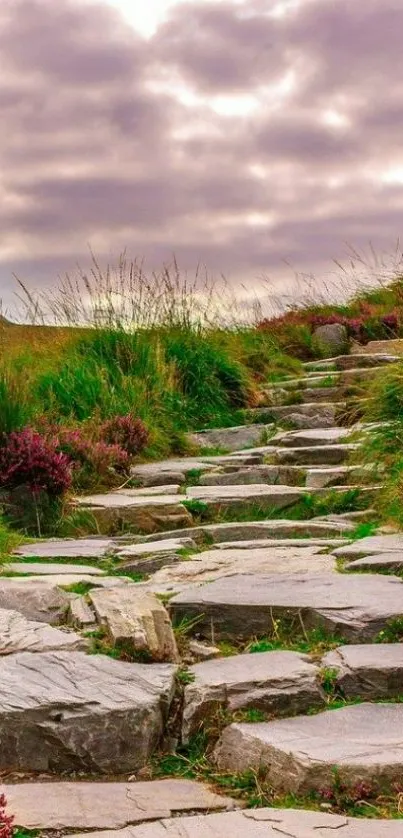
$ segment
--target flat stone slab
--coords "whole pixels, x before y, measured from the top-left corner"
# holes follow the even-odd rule
[[[350,476],[352,476],[356,470],[354,467],[348,466],[329,466],[331,467],[319,468],[312,468],[307,470],[306,475],[305,484],[306,488],[311,489],[330,487],[342,484],[346,482]]]
[[[87,576],[105,576],[105,572],[93,566],[87,565],[75,565],[68,563],[47,563],[23,561],[19,562],[14,562],[3,566],[4,570],[9,571],[15,574],[39,576],[50,576],[55,575],[59,576],[68,575],[77,575],[84,574]]]
[[[189,537],[164,539],[143,543],[128,545],[118,551],[117,558],[126,558],[147,556],[151,556],[160,553],[167,553],[190,548],[196,547],[196,543]]]
[[[186,536],[193,538],[198,544],[207,541],[217,543],[225,542],[229,540],[247,540],[269,538],[286,538],[290,536],[303,537],[335,537],[346,536],[355,529],[354,523],[344,516],[332,517],[331,519],[327,517],[315,518],[303,521],[297,521],[286,519],[278,519],[254,522],[236,522],[216,524],[206,524],[169,532],[161,532],[159,537],[164,538]],[[155,540],[156,536],[138,536],[140,544]]]
[[[210,638],[213,629],[216,636],[245,637],[264,636],[271,632],[273,620],[292,620],[298,629],[302,621],[305,628],[321,625],[329,632],[353,641],[365,641],[374,639],[390,620],[403,615],[403,582],[394,576],[336,574],[278,574],[269,575],[236,575],[187,589],[170,600],[169,608],[174,619],[179,620],[185,617],[199,617],[196,630]]]
[[[185,500],[195,500],[200,501],[210,507],[221,509],[238,507],[244,509],[249,505],[259,505],[266,508],[285,508],[298,502],[306,491],[302,488],[291,486],[255,484],[247,485],[197,486],[188,488]]]
[[[294,448],[294,447],[325,446],[338,443],[344,439],[350,436],[355,428],[332,427],[334,428],[326,428],[299,430],[279,434],[272,438],[271,442],[276,445],[284,446]]]
[[[24,578],[14,578],[0,577],[0,608],[15,610],[19,612],[28,619],[53,624],[57,624],[63,621],[68,608],[69,600],[68,594],[61,590],[52,577]],[[71,577],[65,577],[66,581]]]
[[[14,770],[47,772],[80,771],[117,774],[138,769],[146,764],[160,741],[174,689],[175,667],[169,664],[146,665],[121,662],[102,655],[87,655],[81,652],[46,652],[42,654],[23,652],[0,659],[0,770]]]
[[[378,555],[368,556],[364,558],[357,559],[348,563],[345,567],[345,569],[353,571],[367,570],[372,572],[393,571],[400,572],[403,568],[403,550],[401,554],[396,551],[395,553],[382,553]]]
[[[26,619],[21,613],[12,610],[0,608],[0,656],[7,655],[23,651],[36,652],[56,651],[61,650],[74,651],[86,648],[87,642],[83,637],[68,629],[63,630],[52,627],[44,623]]]
[[[92,833],[92,838],[222,838],[226,836],[237,838],[307,838],[368,838],[403,838],[403,825],[401,820],[358,819],[337,815],[312,811],[294,810],[278,810],[270,808],[188,817],[159,821],[141,826],[128,827],[121,830]],[[87,833],[83,833],[72,838],[85,838]]]
[[[337,673],[336,684],[339,689],[346,698],[380,699],[397,697],[402,694],[403,676],[403,644],[399,643],[389,644],[360,644],[340,647],[328,653],[322,660],[322,666],[333,670]]]
[[[310,708],[323,706],[325,697],[319,686],[318,669],[307,657],[291,651],[272,651],[264,653],[246,654],[203,662],[190,667],[194,681],[185,687],[182,733],[185,742],[194,734],[219,710],[234,712],[251,708],[275,715],[292,715],[305,712]]]
[[[170,593],[183,590],[195,584],[212,581],[226,577],[232,577],[236,574],[260,574],[277,573],[286,574],[305,573],[320,574],[337,571],[334,557],[323,553],[321,547],[292,547],[287,545],[281,548],[270,547],[243,549],[234,548],[221,550],[217,548],[200,553],[185,561],[169,565],[156,572],[146,584],[152,590],[159,593]]]
[[[402,727],[403,723],[403,704],[374,704],[366,703],[327,711],[311,716],[304,716],[252,724],[236,723],[226,728],[214,753],[218,768],[235,772],[244,770],[245,765],[252,770],[262,770],[271,786],[278,791],[301,794],[333,786],[334,770],[336,766],[341,780],[352,785],[362,782],[367,782],[380,791],[391,790],[394,783],[401,782],[403,755]]]
[[[231,549],[244,549],[248,550],[251,549],[266,548],[270,549],[286,547],[300,547],[304,548],[315,547],[321,547],[325,550],[333,547],[340,546],[344,543],[347,543],[347,539],[337,538],[331,539],[316,537],[318,538],[310,538],[305,538],[261,539],[223,542],[212,545],[212,549],[220,550]]]
[[[277,449],[273,457],[274,463],[279,464],[308,465],[338,465],[346,462],[353,452],[359,448],[359,445],[355,443],[346,443],[344,444],[322,445],[317,446],[285,447]]]
[[[397,534],[377,535],[369,536],[358,540],[348,545],[346,545],[334,551],[335,555],[343,558],[356,559],[363,557],[385,553],[397,552],[403,554],[403,534],[395,533]]]
[[[100,625],[104,626],[110,639],[116,647],[120,647],[129,652],[144,654],[151,660],[159,662],[164,661],[178,662],[179,658],[170,618],[164,606],[152,593],[145,591],[134,584],[123,587],[106,590],[92,590],[88,596]]]
[[[202,430],[188,435],[193,443],[202,447],[220,447],[229,451],[235,451],[244,449],[261,443],[266,430],[266,424],[254,424],[250,425],[245,425],[229,428]]]
[[[148,782],[84,782],[28,783],[0,787],[0,791],[5,793],[10,809],[15,815],[15,824],[25,829],[54,830],[119,830],[127,825],[168,818],[179,813],[222,810],[233,808],[234,804],[230,798],[217,795],[206,786],[189,780],[167,779]]]
[[[150,574],[154,573],[167,565],[173,564],[181,560],[183,550],[197,547],[196,542],[192,539],[188,537],[187,538],[163,539],[159,542],[155,541],[150,543],[130,545],[121,550],[117,553],[117,557],[123,563],[119,566],[122,573],[129,571]]]
[[[165,527],[186,526],[192,524],[192,518],[179,499],[186,499],[182,495],[166,495],[162,494],[145,496],[130,494],[130,490],[91,495],[75,498],[72,504],[72,508],[87,509],[96,519],[99,529],[110,534],[121,529],[124,524],[129,525],[141,531],[153,533]]]
[[[113,551],[114,545],[112,539],[86,538],[79,539],[55,539],[23,545],[13,552],[13,556],[19,556],[25,559],[34,558],[45,559],[68,558],[72,559],[85,558],[102,559],[109,553]]]

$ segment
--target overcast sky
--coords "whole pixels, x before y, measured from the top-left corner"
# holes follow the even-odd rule
[[[199,262],[251,288],[263,273],[280,286],[294,269],[315,273],[319,281],[332,267],[332,258],[342,259],[346,241],[361,248],[371,241],[377,249],[392,248],[402,230],[403,206],[403,0],[222,0],[103,0],[0,0],[0,197],[0,294],[8,305],[12,299],[13,271],[34,286],[47,285],[84,258],[89,244],[100,258],[118,255],[124,247],[154,268],[175,253],[180,265],[191,270]]]

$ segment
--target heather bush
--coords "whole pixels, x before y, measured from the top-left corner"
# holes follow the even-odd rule
[[[6,813],[7,801],[4,794],[0,794],[0,838],[12,838],[14,830],[13,825],[14,821],[14,817]]]
[[[44,438],[41,434],[29,428],[3,436],[0,442],[0,489],[11,491],[24,485],[34,496],[44,492],[55,497],[61,497],[71,486],[71,469],[68,457],[64,454],[57,450],[57,446]]]
[[[85,437],[80,429],[72,429],[60,428],[53,439],[56,447],[63,455],[67,457],[72,466],[72,478],[74,489],[81,490],[114,485],[118,477],[127,473],[129,464],[129,455],[119,444],[109,444],[101,440],[96,440]]]
[[[103,423],[100,428],[100,436],[107,444],[119,446],[131,456],[135,456],[145,448],[149,440],[149,434],[143,422],[131,414],[124,416],[117,416]]]

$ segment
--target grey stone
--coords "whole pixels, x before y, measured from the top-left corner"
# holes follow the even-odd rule
[[[321,345],[326,353],[326,357],[334,357],[341,354],[345,354],[345,350],[348,348],[349,340],[347,330],[343,324],[335,323],[319,326],[314,331],[314,336]]]
[[[362,782],[367,782],[380,792],[391,791],[394,783],[400,783],[403,757],[403,746],[401,732],[403,721],[403,704],[364,704],[366,703],[323,712],[313,716],[303,716],[253,724],[233,724],[225,729],[215,752],[215,757],[219,768],[235,772],[244,770],[244,765],[253,770],[261,770],[269,783],[275,790],[300,794],[333,786],[335,766],[342,782],[353,785]]]
[[[147,498],[156,496],[161,497],[168,495],[176,495],[180,493],[181,487],[178,483],[171,483],[152,487],[143,487],[139,488],[131,487],[127,487],[123,489],[119,489],[115,491],[115,494],[120,494],[126,497],[134,497]]]
[[[316,402],[320,403],[329,402],[338,403],[345,398],[345,392],[341,386],[329,387],[320,387],[318,386],[314,387],[307,387],[299,393],[301,404],[310,404]]]
[[[287,423],[291,426],[297,429],[311,429],[332,428],[335,424],[335,418],[334,411],[328,410],[323,410],[316,416],[310,415],[309,417],[298,409],[293,410],[295,411],[289,413]]]
[[[49,559],[66,558],[73,559],[84,558],[102,559],[109,553],[113,551],[114,544],[111,539],[93,538],[82,538],[80,539],[56,539],[29,544],[25,544],[14,551],[13,555],[21,557],[25,559],[33,558],[37,558],[45,560]]]
[[[370,640],[377,636],[389,620],[401,616],[403,612],[403,584],[400,579],[390,576],[327,573],[323,574],[306,574],[238,575],[221,579],[184,591],[170,600],[169,607],[174,619],[198,616],[197,631],[210,638],[212,629],[216,637],[222,636],[239,637],[265,636],[272,629],[272,621],[279,619],[294,620],[297,627],[301,622],[307,629],[321,624],[327,630],[354,642]]]
[[[305,712],[312,707],[320,707],[324,705],[324,694],[319,686],[318,668],[310,662],[307,657],[291,651],[273,651],[264,653],[244,654],[197,664],[189,669],[195,680],[185,687],[182,735],[185,742],[221,709],[231,712],[253,708],[275,715],[292,715]]]
[[[398,533],[394,534],[369,536],[358,540],[348,545],[335,549],[334,554],[342,558],[356,559],[368,556],[376,556],[386,552],[386,554],[395,552],[403,554],[403,534]]]
[[[216,511],[221,511],[238,508],[244,511],[249,507],[258,506],[269,509],[275,508],[280,509],[288,507],[298,502],[304,493],[303,489],[296,487],[273,485],[252,484],[250,485],[220,486],[203,486],[189,487],[187,492],[186,499],[200,501]]]
[[[151,556],[160,553],[174,552],[186,548],[192,548],[196,547],[196,543],[189,537],[185,537],[181,538],[177,538],[156,540],[151,542],[129,545],[125,547],[117,552],[117,558],[130,558],[140,556]]]
[[[68,651],[84,649],[87,644],[84,638],[69,629],[58,629],[41,622],[26,619],[21,613],[12,610],[0,608],[0,656],[7,655],[22,651],[37,652],[64,650]]]
[[[348,443],[344,444],[339,444],[316,446],[304,446],[292,448],[283,447],[277,450],[273,457],[276,464],[310,465],[338,465],[347,461],[353,452],[358,450],[359,446],[354,443]]]
[[[150,666],[120,662],[102,655],[89,656],[81,652],[65,652],[34,654],[24,652],[0,659],[0,769],[49,772],[80,771],[119,774],[137,770],[148,762],[161,737],[174,689],[175,666],[167,664],[157,664]]]
[[[332,466],[334,467],[316,468],[307,470],[305,483],[306,487],[313,489],[331,487],[344,483],[353,472],[354,471],[353,467],[345,466]]]
[[[242,550],[258,549],[266,548],[271,550],[279,548],[299,547],[303,548],[316,547],[324,548],[324,552],[328,549],[347,542],[347,539],[339,538],[340,539],[312,538],[293,538],[278,539],[274,538],[270,539],[260,539],[241,541],[224,542],[212,545],[212,549],[220,550],[233,549]]]
[[[92,833],[91,838],[221,838],[228,835],[232,838],[280,838],[285,835],[289,838],[332,838],[336,835],[341,838],[403,838],[403,825],[401,820],[380,820],[349,817],[314,811],[293,810],[289,809],[281,810],[271,808],[178,818],[125,828],[120,830],[99,832]],[[87,838],[84,833],[71,838]]]
[[[300,521],[284,519],[278,519],[256,522],[236,522],[216,524],[207,524],[175,531],[161,533],[160,537],[168,538],[182,535],[191,536],[198,544],[203,543],[207,540],[217,543],[229,541],[247,540],[269,538],[286,538],[290,536],[301,537],[338,537],[346,535],[355,529],[354,524],[344,516],[330,520],[326,517]],[[141,543],[147,543],[152,537],[142,537]],[[155,541],[155,535],[151,539]]]
[[[190,655],[192,655],[193,659],[196,658],[202,661],[206,661],[214,659],[221,656],[221,651],[219,647],[208,645],[197,640],[190,639],[188,644],[188,648]]]
[[[147,574],[151,574],[168,565],[174,564],[182,559],[182,550],[196,548],[196,543],[193,539],[189,538],[164,539],[159,542],[154,542],[132,545],[127,546],[116,555],[121,559],[122,563],[119,567],[122,573],[127,572],[135,572]]]
[[[134,583],[125,587],[108,590],[93,590],[88,595],[99,623],[106,628],[108,635],[115,646],[121,647],[130,652],[143,654],[155,661],[178,661],[178,653],[169,615],[161,602],[151,593],[141,589]]]
[[[166,593],[179,592],[193,585],[233,576],[237,574],[259,574],[264,575],[271,573],[291,574],[308,572],[314,574],[337,571],[334,557],[324,554],[321,547],[299,547],[293,548],[288,545],[282,548],[267,546],[260,548],[240,549],[234,548],[221,550],[217,548],[200,553],[186,561],[166,567],[156,572],[146,584],[149,589],[161,594]]]
[[[76,829],[93,830],[116,830],[128,825],[170,817],[179,813],[232,809],[234,805],[230,798],[217,795],[204,785],[189,780],[175,779],[166,779],[149,782],[85,782],[27,783],[0,787],[6,795],[10,809],[15,815],[17,825],[26,829],[60,831]]]
[[[277,466],[263,465],[258,465],[241,468],[235,471],[227,472],[211,472],[204,475],[200,478],[200,485],[205,486],[262,484],[272,484],[277,483],[280,475],[280,470]]]
[[[345,569],[353,571],[367,570],[372,572],[392,570],[397,572],[402,570],[403,566],[403,550],[402,553],[382,553],[378,555],[368,556],[364,558],[357,559],[348,563],[345,567]]]
[[[183,485],[186,479],[185,473],[180,471],[160,471],[154,470],[147,474],[139,474],[136,467],[131,470],[132,476],[136,479],[145,487],[161,487],[172,484]]]
[[[322,660],[322,667],[333,669],[337,672],[336,684],[346,698],[380,699],[397,697],[402,694],[403,680],[403,644],[399,643],[392,644],[367,644],[353,645],[340,647],[328,653]]]
[[[293,431],[273,437],[272,442],[279,445],[293,448],[315,446],[327,446],[332,444],[336,444],[351,435],[353,428],[336,428],[332,428],[308,429]]]
[[[179,495],[135,496],[118,492],[111,492],[103,494],[96,494],[75,499],[72,507],[89,510],[96,520],[99,528],[106,532],[120,531],[124,525],[130,525],[143,532],[153,533],[166,526],[185,526],[190,524],[192,519],[186,508],[178,501]]]
[[[5,571],[10,571],[15,574],[38,576],[47,576],[58,575],[56,576],[70,575],[103,576],[105,575],[104,571],[89,565],[75,565],[68,563],[55,563],[49,562],[47,563],[33,562],[24,561],[26,562],[14,562],[3,566]]]
[[[213,448],[217,447],[232,451],[241,450],[261,443],[262,439],[266,432],[266,425],[262,424],[253,424],[251,425],[244,425],[237,427],[208,430],[199,431],[190,435],[190,438],[193,443],[202,447],[208,447]]]
[[[48,577],[28,578],[14,578],[0,577],[0,608],[4,608],[18,611],[28,619],[53,624],[62,622],[66,614],[69,603],[69,596],[57,586],[53,578]]]
[[[94,613],[87,603],[84,597],[80,596],[76,596],[71,598],[69,605],[68,616],[67,618],[69,623],[75,627],[82,629],[92,629],[96,627],[96,618]]]

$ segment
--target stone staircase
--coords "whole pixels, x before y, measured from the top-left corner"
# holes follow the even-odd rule
[[[39,541],[18,548],[0,577],[0,773],[9,805],[19,827],[48,835],[89,835],[110,838],[218,838],[227,833],[236,838],[312,838],[337,834],[347,838],[403,838],[400,802],[403,778],[403,644],[398,642],[403,626],[403,534],[381,532],[356,539],[357,527],[371,521],[371,503],[378,489],[359,460],[360,440],[372,427],[360,421],[352,424],[348,401],[365,399],[369,381],[398,358],[384,353],[347,356],[305,365],[305,378],[284,380],[264,390],[262,407],[246,413],[243,427],[202,431],[192,436],[198,455],[135,466],[131,484],[112,492],[74,499],[74,509],[96,521],[98,534],[87,538]],[[185,755],[183,776],[158,778],[162,755],[189,746],[202,730],[208,741],[206,782],[185,778],[199,775]],[[246,772],[255,776],[257,788],[269,789],[260,808],[246,809],[237,779]],[[349,511],[337,512],[347,497]]]

